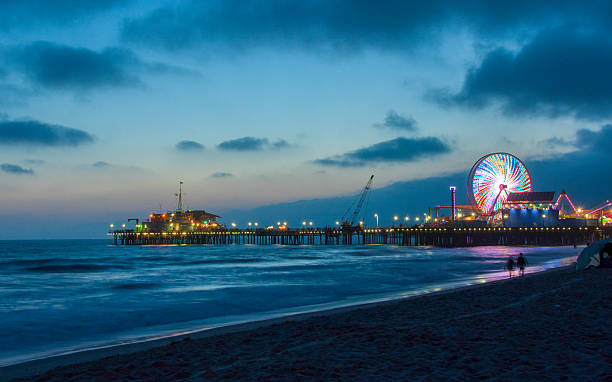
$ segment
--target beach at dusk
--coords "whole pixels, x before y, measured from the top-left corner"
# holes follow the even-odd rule
[[[612,381],[611,302],[606,293],[612,285],[612,4],[569,0],[529,2],[376,0],[4,0],[0,2],[0,381],[442,381]]]
[[[66,356],[59,359],[31,363],[24,366],[2,369],[5,377],[31,377],[26,380],[54,381],[171,380],[281,380],[303,379],[326,380],[500,380],[609,380],[612,369],[612,345],[609,321],[610,301],[600,293],[612,287],[610,269],[593,269],[578,273],[573,265],[509,280],[503,280],[429,295],[308,314],[190,334],[170,339],[159,340],[156,344],[138,344]]]

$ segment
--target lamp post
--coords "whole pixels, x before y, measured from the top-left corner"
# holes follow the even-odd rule
[[[376,227],[380,226],[379,225],[379,216],[376,212],[374,215],[374,216],[376,219]]]

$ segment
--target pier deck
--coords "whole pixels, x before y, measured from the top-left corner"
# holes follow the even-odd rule
[[[205,231],[173,232],[136,232],[132,230],[118,230],[110,232],[116,245],[161,245],[178,244],[182,245],[193,244],[221,245],[238,244],[265,245],[322,245],[387,244],[411,246],[458,247],[493,245],[530,245],[545,246],[580,245],[599,240],[612,236],[612,227],[487,227],[473,228],[427,227],[331,228],[313,228],[278,230],[258,229],[236,229]]]

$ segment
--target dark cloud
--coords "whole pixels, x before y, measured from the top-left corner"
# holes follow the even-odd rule
[[[245,137],[235,139],[224,141],[217,145],[217,148],[221,150],[232,151],[261,151],[267,149],[282,149],[292,147],[292,145],[286,141],[281,139],[271,143],[267,138]]]
[[[370,164],[389,162],[410,162],[415,161],[424,157],[438,155],[450,152],[451,149],[449,145],[436,137],[407,138],[403,137],[399,137],[394,139],[382,142],[350,152],[332,157],[320,159],[313,161],[317,164],[325,166],[352,167],[361,167]]]
[[[205,147],[201,144],[195,141],[188,140],[184,140],[179,142],[175,145],[176,150],[187,152],[192,152],[201,151],[205,149]]]
[[[91,166],[95,168],[106,168],[111,167],[111,164],[107,162],[103,161],[96,161],[98,162],[94,162]]]
[[[45,22],[52,23],[66,23],[78,20],[82,21],[82,17],[86,17],[118,5],[131,2],[131,0],[97,0],[93,1],[73,0],[2,0],[0,3],[0,30],[16,28],[28,27],[35,23]]]
[[[268,140],[264,138],[246,137],[235,139],[225,141],[217,145],[218,148],[222,150],[248,151],[254,151],[263,150],[268,141]]]
[[[226,172],[216,172],[212,174],[211,173],[210,177],[215,178],[224,178],[233,177],[233,174]]]
[[[612,156],[612,124],[608,124],[601,127],[600,131],[594,131],[586,129],[581,129],[576,132],[576,146],[583,150],[595,152],[602,152],[607,153]]]
[[[564,115],[573,115],[578,118],[593,119],[606,118],[612,116],[612,57],[612,41],[607,33],[599,33],[586,32],[573,28],[560,28],[542,33],[516,53],[500,48],[488,53],[479,66],[470,70],[466,76],[462,89],[456,94],[443,94],[438,99],[441,103],[479,109],[489,106],[493,103],[500,103],[505,114],[513,116],[540,115],[554,117]]]
[[[43,88],[52,89],[89,90],[96,88],[130,87],[143,85],[139,75],[145,73],[166,73],[175,74],[188,72],[179,68],[161,63],[143,61],[139,58],[129,49],[113,47],[97,51],[80,47],[74,47],[47,42],[39,41],[27,45],[10,48],[7,54],[10,68],[24,75],[34,84]]]
[[[0,170],[1,170],[6,173],[12,174],[27,175],[31,175],[35,172],[30,168],[24,168],[20,166],[15,164],[4,163],[0,165]]]
[[[160,8],[143,17],[126,20],[121,34],[126,41],[143,43],[172,50],[191,48],[214,48],[236,51],[265,47],[297,49],[351,53],[366,48],[381,50],[404,50],[428,41],[440,34],[452,30],[466,29],[479,36],[501,35],[519,28],[535,30],[546,26],[558,24],[560,20],[593,24],[605,24],[610,21],[604,16],[610,8],[609,4],[603,1],[583,3],[567,0],[554,1],[548,0],[536,2],[523,0],[509,2],[476,0],[463,1],[443,0],[420,1],[384,0],[377,1],[361,0],[274,0],[268,1],[219,0],[205,2],[189,1]]]
[[[409,131],[417,131],[417,124],[415,119],[411,116],[407,116],[401,115],[394,111],[395,110],[390,110],[386,116],[383,124],[374,124],[375,127],[389,128],[398,130]]]
[[[282,139],[279,140],[271,143],[271,147],[275,149],[283,149],[292,147],[293,145]]]
[[[31,146],[78,146],[84,144],[93,142],[95,139],[92,135],[82,130],[30,120],[23,121],[0,121],[0,144],[5,145],[13,145],[17,144]]]

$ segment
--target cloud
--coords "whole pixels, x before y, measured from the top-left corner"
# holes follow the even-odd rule
[[[274,149],[283,149],[292,147],[293,145],[282,139],[279,140],[271,143],[271,147]]]
[[[267,138],[245,137],[224,141],[217,145],[218,149],[226,151],[262,151],[266,149],[283,149],[291,147],[293,146],[286,141],[281,139],[271,143]]]
[[[195,141],[188,140],[184,140],[179,142],[175,145],[176,150],[187,152],[192,152],[201,151],[205,149],[205,147],[201,144]]]
[[[107,162],[103,161],[98,161],[91,164],[92,167],[97,168],[106,168],[111,167],[111,164]]]
[[[397,129],[395,130],[412,131],[417,131],[417,124],[415,119],[411,116],[404,116],[399,114],[393,110],[389,110],[386,116],[383,124],[375,124],[374,127]]]
[[[324,166],[351,167],[360,167],[371,164],[390,162],[412,162],[428,156],[433,156],[451,152],[451,149],[449,145],[436,137],[406,138],[402,136],[394,139],[382,142],[340,155],[315,160],[314,163]]]
[[[121,4],[127,4],[132,0],[100,0],[92,1],[70,0],[3,0],[0,4],[0,13],[2,16],[0,19],[0,30],[27,27],[34,23],[62,23],[72,22],[108,9]]]
[[[551,137],[540,142],[540,144],[542,144],[548,147],[552,148],[560,146],[565,146],[572,145],[572,142],[569,141],[563,138],[557,137]]]
[[[479,36],[501,36],[518,28],[536,30],[566,20],[570,22],[585,22],[589,25],[609,23],[602,15],[609,14],[610,6],[604,2],[578,3],[567,0],[556,1],[548,0],[533,2],[521,0],[509,2],[465,1],[441,0],[419,1],[382,0],[378,1],[355,0],[275,0],[263,2],[254,1],[219,0],[204,2],[190,1],[161,7],[144,16],[126,20],[121,31],[124,41],[140,43],[172,50],[198,48],[219,51],[242,51],[261,48],[294,49],[351,53],[366,49],[405,51],[410,48],[427,42],[446,32],[467,30]]]
[[[479,65],[473,68],[467,73],[461,90],[457,93],[438,94],[438,101],[447,105],[457,105],[468,108],[481,109],[498,102],[507,116],[526,116],[539,115],[553,117],[568,115],[578,118],[596,120],[612,116],[612,56],[612,41],[607,33],[584,32],[575,28],[558,28],[540,34],[532,41],[515,53],[503,48],[499,48],[487,54]]]
[[[10,68],[22,74],[35,85],[47,89],[78,90],[82,91],[98,88],[110,88],[142,86],[140,75],[144,73],[164,73],[175,74],[188,72],[180,68],[156,62],[144,62],[129,49],[112,47],[97,51],[81,47],[74,47],[42,41],[38,41],[25,45],[10,48],[7,53]]]
[[[56,125],[49,124],[33,120],[26,120],[22,121],[0,121],[0,145],[15,145],[13,144],[32,146],[46,146],[50,147],[61,146],[78,146],[84,144],[93,142],[95,139],[92,135],[82,130]]]
[[[234,175],[230,173],[224,172],[216,172],[212,174],[211,173],[210,177],[215,178],[224,178],[233,177]]]
[[[608,154],[612,154],[611,148],[612,148],[612,124],[607,124],[602,126],[599,131],[595,131],[586,129],[581,129],[576,132],[576,146],[583,150],[595,152],[603,152]]]
[[[34,174],[34,171],[30,168],[24,168],[20,166],[15,164],[4,163],[0,165],[0,170],[1,170],[6,173],[13,174],[26,175],[30,175]]]
[[[46,163],[46,161],[39,159],[24,159],[23,162],[28,164],[35,165],[41,165]]]

